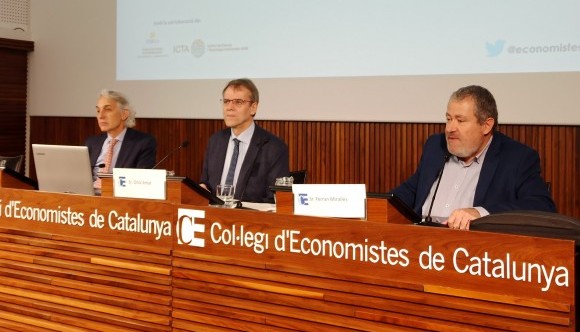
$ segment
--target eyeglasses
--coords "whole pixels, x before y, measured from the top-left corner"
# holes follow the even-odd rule
[[[245,104],[246,103],[251,103],[255,102],[251,100],[235,99],[221,99],[219,100],[223,102],[223,105],[228,105],[231,101],[234,105],[239,106],[241,106]]]

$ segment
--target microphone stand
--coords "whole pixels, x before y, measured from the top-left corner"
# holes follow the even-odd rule
[[[443,172],[446,164],[450,158],[451,156],[448,152],[444,157],[444,162],[440,171],[439,172],[437,182],[433,196],[431,200],[430,205],[427,216],[423,222],[423,223],[428,224],[433,222],[432,219],[431,214],[436,195],[441,181]]]
[[[177,151],[188,146],[190,141],[186,140],[180,144],[177,148],[173,150],[162,158],[158,163],[154,165],[151,169],[155,169],[169,157]]]

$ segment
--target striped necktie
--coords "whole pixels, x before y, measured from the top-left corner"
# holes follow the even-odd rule
[[[119,141],[116,139],[112,139],[109,144],[109,146],[106,154],[105,157],[104,163],[105,163],[103,170],[104,173],[110,173],[112,169],[111,168],[112,161],[114,153],[114,148],[116,144]]]
[[[233,184],[234,176],[238,159],[239,153],[239,145],[240,141],[236,138],[233,139],[233,140],[235,144],[230,164],[226,178],[225,184]]]

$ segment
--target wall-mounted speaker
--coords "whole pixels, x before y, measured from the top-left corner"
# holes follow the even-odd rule
[[[30,12],[30,0],[0,0],[0,37],[11,38],[19,38],[28,39],[30,36],[30,26],[29,22]]]

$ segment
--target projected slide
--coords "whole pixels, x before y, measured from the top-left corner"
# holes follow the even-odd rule
[[[205,1],[183,0],[117,0],[117,80],[212,79],[220,79],[245,76],[255,78],[336,77],[459,74],[567,72],[580,70],[580,1],[564,0],[541,1],[511,0],[472,1],[468,0],[402,0],[398,1],[378,0],[209,0]]]

